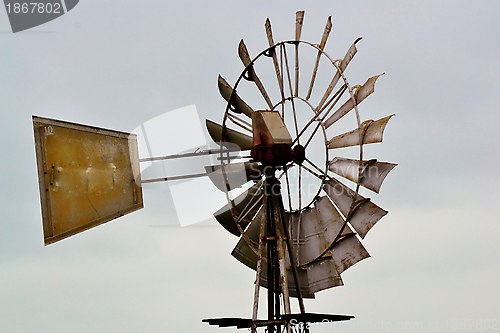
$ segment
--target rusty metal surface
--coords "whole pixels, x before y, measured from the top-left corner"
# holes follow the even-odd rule
[[[362,161],[362,164],[358,160],[354,160],[346,158],[335,157],[329,164],[329,170],[355,183],[360,181],[360,185],[377,193],[378,193],[384,180],[388,174],[397,164],[385,162],[379,162],[375,160]]]
[[[33,121],[38,169],[45,245],[55,242],[144,207],[140,180],[135,178],[139,173],[139,162],[137,150],[137,137],[132,134],[33,116]]]
[[[365,99],[374,92],[374,89],[376,81],[382,74],[375,76],[371,77],[360,87],[355,90],[355,96],[356,104],[351,97],[331,115],[324,123],[325,127],[327,128],[344,116],[353,109],[355,105],[358,105]]]
[[[375,121],[371,120],[366,121],[361,124],[359,128],[343,134],[336,136],[327,142],[327,148],[330,149],[341,148],[359,145],[361,144],[361,136],[363,138],[362,143],[365,144],[378,143],[382,141],[383,135],[384,130],[388,122],[393,115],[391,115]]]
[[[224,145],[225,142],[229,142],[238,145],[242,149],[248,149],[253,146],[253,139],[252,137],[237,131],[227,128],[226,129],[224,139],[222,136],[222,126],[210,120],[206,119],[206,123],[207,129],[213,141],[217,143],[222,143]]]
[[[363,161],[364,144],[381,142],[387,122],[393,115],[381,119],[363,121],[357,106],[374,92],[376,82],[382,74],[368,78],[363,85],[351,86],[343,73],[357,52],[356,44],[361,38],[355,40],[342,59],[335,60],[323,51],[332,27],[331,18],[328,18],[320,43],[314,44],[300,40],[305,12],[296,12],[296,39],[275,43],[270,21],[266,19],[265,30],[269,47],[252,59],[242,39],[237,51],[245,67],[232,87],[219,77],[219,88],[227,103],[222,126],[236,125],[253,134],[250,157],[264,169],[271,168],[273,173],[265,173],[265,185],[274,176],[277,168],[286,176],[289,202],[294,191],[289,184],[288,168],[298,167],[298,197],[300,209],[292,209],[292,205],[285,211],[280,192],[272,193],[265,187],[263,203],[259,203],[260,212],[243,227],[234,222],[240,220],[238,211],[232,203],[225,207],[224,214],[231,212],[236,213],[233,218],[223,222],[233,226],[240,238],[232,253],[235,258],[257,272],[254,290],[253,322],[257,317],[260,287],[267,288],[268,319],[277,319],[282,304],[289,313],[288,296],[298,297],[300,307],[302,297],[313,298],[316,292],[333,287],[343,285],[341,273],[356,263],[370,256],[359,240],[388,212],[357,193],[361,186],[378,193],[385,178],[396,164],[371,160]],[[239,85],[245,80],[254,82],[271,111],[251,110],[252,123],[233,118],[236,113],[244,113],[232,101],[247,96],[244,89],[250,85]],[[326,165],[309,160],[306,149],[312,138],[300,143],[298,139],[314,121],[318,121],[314,133],[321,127],[325,145]],[[314,48],[311,60],[317,59],[307,70],[309,88],[305,98],[299,96],[299,75],[305,75],[298,68],[305,60],[301,45],[308,45]],[[301,171],[308,172],[322,182],[307,205],[301,206]],[[267,61],[271,74],[265,77],[266,88],[273,87],[266,83],[269,76],[278,83],[274,87],[274,96],[280,95],[273,107],[268,95],[254,69]],[[349,113],[355,119],[356,129],[333,137],[327,135],[325,130]],[[314,85],[322,56],[333,67],[323,96]],[[359,160],[336,157],[330,161],[328,149],[342,148],[359,145]],[[316,115],[304,126],[296,121],[299,114],[294,102],[299,100],[307,104]],[[295,140],[293,140],[283,122],[294,118]],[[352,189],[332,177],[332,172],[353,182]],[[313,88],[318,95],[319,103],[316,107],[309,101]],[[280,325],[268,325],[268,331],[273,332],[281,331]],[[276,209],[275,200],[279,200],[281,211]],[[256,332],[256,325],[249,323],[252,332]],[[334,92],[340,81],[343,85]],[[297,145],[292,151],[292,143]],[[303,305],[300,312],[305,313]],[[288,52],[292,48],[295,54]]]
[[[255,146],[264,145],[270,145],[283,144],[292,145],[292,139],[278,111],[258,111],[253,113],[252,121],[253,131],[253,141]]]
[[[299,230],[298,239],[295,231],[292,237],[292,243],[298,245],[298,256],[297,264],[304,265],[312,262],[318,259],[330,248],[337,237],[344,223],[343,219],[327,197],[321,197],[314,203],[314,207],[303,211],[300,223],[297,217],[292,218],[292,230]]]
[[[350,235],[339,241],[334,247],[331,251],[334,262],[338,272],[340,274],[356,263],[371,256],[369,254],[358,239],[356,235]]]
[[[338,270],[336,261],[331,257],[327,257],[325,258],[314,262],[307,265],[307,273],[308,287],[310,292],[314,293],[330,288],[344,285],[340,275],[341,271]]]
[[[361,238],[365,238],[366,234],[387,212],[373,203],[371,201],[358,194],[357,197],[356,204],[349,220],[351,225]],[[355,192],[337,180],[333,179],[326,182],[323,188],[340,212],[346,217],[349,215],[354,198]]]

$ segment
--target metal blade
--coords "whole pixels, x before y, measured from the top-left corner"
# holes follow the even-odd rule
[[[333,259],[337,268],[338,273],[340,274],[356,263],[371,256],[369,254],[358,239],[356,235],[350,235],[341,240],[337,243],[335,245],[331,251]]]
[[[227,102],[231,101],[232,110],[237,113],[242,113],[246,115],[251,118],[251,116],[254,110],[245,102],[243,101],[237,93],[233,93],[233,89],[220,74],[218,77],[218,85],[219,91],[221,95]]]
[[[331,245],[326,238],[335,238],[340,230],[344,222],[329,200],[325,197],[318,200],[318,204],[312,209],[299,213],[295,212],[290,214],[286,214],[289,219],[290,235],[292,242],[292,253],[295,254],[298,265],[298,271],[302,276],[305,268],[307,274],[306,279],[301,285],[306,287],[307,291],[312,295],[316,292],[329,288],[343,285],[342,280],[338,272],[334,261],[328,249]],[[334,213],[325,218],[329,209],[333,209]],[[307,257],[311,258],[316,256],[315,260],[306,263]],[[324,251],[318,251],[315,247],[323,247]],[[290,261],[287,257],[288,265],[290,265]],[[314,235],[315,228],[318,232]],[[330,231],[330,228],[337,230]],[[332,215],[335,216],[332,220]]]
[[[361,38],[356,39],[347,52],[344,58],[339,65],[340,72],[338,70],[332,79],[324,95],[316,108],[319,111],[323,106],[325,102],[333,90],[339,79],[340,79],[341,75],[345,70],[357,51],[355,44],[363,38],[359,37]]]
[[[245,229],[253,218],[260,219],[260,216],[255,217],[255,215],[262,206],[262,199],[263,189],[260,183],[258,183],[248,189],[248,191],[235,198],[232,204],[229,203],[214,213],[215,219],[229,232],[236,236],[240,236],[241,234],[237,226],[233,215],[240,217],[244,214],[246,216],[241,220],[240,225],[243,230]],[[257,238],[258,240],[258,233]]]
[[[258,77],[254,69],[247,47],[242,39],[239,44],[238,49],[238,53],[241,60],[247,70],[247,77],[244,78],[254,82],[271,110],[273,109],[273,105],[262,83]]]
[[[249,149],[253,146],[253,139],[252,137],[232,129],[226,128],[224,139],[222,136],[222,127],[221,125],[210,120],[206,119],[206,125],[209,133],[213,141],[217,143],[222,143],[225,147],[224,143],[229,142],[238,145],[242,150]]]
[[[332,26],[331,16],[328,17],[328,18],[322,38],[320,42],[317,46],[321,51],[319,51],[318,51],[312,75],[308,91],[306,98],[306,100],[309,100],[314,84],[316,77],[319,64],[322,52],[320,52],[325,49],[324,48],[328,39]]]
[[[240,163],[229,163],[231,164],[204,166],[208,176],[214,185],[220,190],[224,192],[239,188],[249,181],[259,179],[261,178],[261,172],[258,163],[248,162],[244,162]]]
[[[231,254],[234,257],[239,261],[251,269],[256,270],[258,257],[257,254],[259,234],[262,217],[261,210],[245,232],[245,237],[241,237]],[[309,291],[307,273],[305,269],[298,269],[298,278],[301,289],[302,296],[306,298],[314,298],[314,294]],[[298,297],[297,291],[289,264],[289,258],[287,254],[286,256],[288,264],[287,263],[288,288],[291,297]],[[267,266],[265,263],[262,268],[260,283],[262,287],[267,288]],[[267,251],[264,251],[263,261],[267,262]]]
[[[359,105],[361,102],[374,92],[374,88],[376,81],[383,74],[379,74],[381,75],[374,76],[368,79],[355,93],[356,104],[354,102],[352,98],[350,98],[325,121],[325,127],[327,128],[344,116],[353,109],[355,105]]]
[[[388,174],[397,164],[382,162],[378,162],[375,160],[362,161],[361,163],[357,160],[348,159],[348,158],[335,157],[329,164],[329,170],[339,175],[356,183],[359,181],[360,185],[377,193],[378,193],[385,178]],[[361,181],[358,180],[361,173]]]
[[[352,131],[336,136],[327,142],[327,149],[341,148],[353,146],[360,145],[361,141],[360,139],[362,138],[362,143],[365,144],[377,143],[382,141],[383,132],[388,122],[393,115],[391,115],[375,121],[371,120],[366,121],[361,124],[360,127]]]
[[[299,265],[305,265],[317,260],[328,251],[337,237],[344,223],[344,219],[340,215],[329,199],[325,197],[320,197],[314,204],[314,208],[305,210],[302,214],[300,227],[298,224],[298,218],[292,219],[292,227],[295,231],[300,228],[300,236],[298,240],[299,256],[297,261]],[[298,241],[295,237],[295,242]]]
[[[271,50],[271,54],[279,87],[282,100],[284,100],[283,82],[276,53],[276,49],[272,48]],[[271,24],[269,19],[267,17],[265,24],[266,33],[269,45],[269,47],[272,47],[275,45],[273,37]]]
[[[310,293],[314,293],[330,288],[343,285],[343,282],[341,278],[337,268],[336,261],[332,257],[328,257],[321,260],[319,260],[307,265],[307,278],[308,282],[307,286]]]
[[[304,13],[304,11],[297,11],[296,14],[296,22],[295,39],[296,41],[300,40],[303,23]]]
[[[384,216],[389,213],[359,194],[356,197],[356,202],[351,213],[349,221],[351,225],[361,238],[364,238],[369,230]],[[342,214],[346,217],[349,215],[353,201],[355,192],[334,178],[325,182],[323,189],[327,194]]]
[[[299,80],[299,45],[297,42],[295,45],[295,85],[294,96],[298,96]],[[303,23],[304,13],[304,11],[297,11],[296,14],[296,23],[295,40],[298,41],[300,40]]]

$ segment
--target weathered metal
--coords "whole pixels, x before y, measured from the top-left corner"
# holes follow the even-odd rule
[[[340,274],[353,265],[370,256],[359,240],[386,212],[358,194],[359,185],[378,192],[384,178],[395,165],[390,163],[362,160],[363,144],[381,142],[384,128],[391,116],[375,121],[361,123],[357,106],[374,91],[374,85],[380,75],[369,78],[364,85],[351,87],[344,75],[345,70],[357,51],[356,44],[360,38],[353,43],[342,60],[333,60],[323,51],[332,26],[329,17],[319,45],[300,41],[304,12],[296,12],[296,34],[294,40],[275,44],[270,21],[266,20],[265,27],[269,47],[251,60],[243,40],[239,45],[239,55],[245,68],[232,88],[224,80],[221,90],[227,101],[228,94],[241,100],[242,91],[235,92],[242,78],[254,82],[269,107],[267,111],[253,111],[251,128],[253,142],[250,148],[252,161],[258,162],[266,188],[263,202],[255,203],[252,208],[263,207],[243,224],[240,216],[244,215],[232,200],[224,210],[224,214],[233,213],[233,219],[223,219],[240,239],[231,253],[236,259],[256,271],[254,294],[254,305],[251,320],[224,318],[208,322],[225,326],[249,327],[254,333],[259,325],[267,326],[268,332],[278,332],[283,324],[290,331],[290,321],[279,322],[282,315],[281,301],[286,314],[290,312],[289,297],[298,297],[301,313],[307,318],[302,298],[313,298],[316,292],[343,284]],[[307,45],[316,49],[317,54],[306,98],[299,97],[299,45]],[[287,181],[287,198],[291,201],[288,169],[298,168],[298,210],[284,211],[280,184],[274,174],[276,168],[282,169]],[[281,100],[273,105],[262,83],[255,72],[254,65],[265,57],[271,59]],[[335,68],[335,74],[316,107],[309,101],[322,56]],[[326,129],[354,109],[357,128],[353,131],[336,136],[327,142]],[[302,169],[322,181],[317,193],[309,204],[302,206]],[[305,153],[317,132],[321,133],[325,142],[326,163],[318,163]],[[221,128],[220,133],[232,131],[227,125],[231,123],[248,131],[249,124],[242,124],[240,119],[233,118],[235,113],[242,113],[229,99]],[[328,149],[360,145],[360,160],[336,158],[330,161]],[[267,319],[263,325],[257,318],[260,286],[267,288]],[[298,126],[298,109],[295,104],[299,101],[308,105],[314,114],[304,125]],[[355,183],[355,190],[350,189],[327,174],[332,171]],[[284,122],[285,116],[292,120],[295,132],[293,137]],[[337,105],[346,91],[349,95],[342,105]],[[296,53],[289,59],[287,52],[288,45]],[[334,92],[335,87],[340,80],[344,83]],[[236,137],[247,134],[230,132]],[[289,62],[294,64],[294,73],[290,69]],[[247,208],[252,200],[245,199]],[[320,317],[311,317],[306,320],[314,320]],[[327,196],[320,196],[322,190]],[[268,188],[280,188],[273,191]],[[308,331],[305,325],[303,331]]]
[[[309,101],[313,88],[317,74],[318,68],[320,62],[321,56],[329,36],[332,26],[331,16],[329,16],[327,20],[322,38],[319,44],[318,45],[318,50],[316,59],[309,86],[308,91],[308,92],[305,99]]]
[[[228,102],[230,102],[233,107],[234,112],[244,114],[250,118],[251,118],[254,111],[247,103],[243,101],[237,93],[233,91],[233,89],[221,75],[219,75],[218,80],[218,85],[219,91],[222,97]]]
[[[252,137],[232,129],[226,128],[223,130],[222,126],[210,120],[206,119],[206,126],[209,133],[213,141],[217,143],[222,143],[223,146],[227,146],[227,142],[238,145],[242,150],[251,148],[253,145],[253,139]]]
[[[375,121],[371,120],[366,121],[361,124],[358,128],[349,132],[344,133],[334,137],[327,142],[328,149],[342,148],[346,147],[355,146],[362,144],[366,144],[377,143],[381,142],[383,137],[383,133],[387,123],[394,114]],[[363,138],[362,140],[359,138]]]
[[[371,77],[361,86],[357,86],[354,93],[356,104],[352,98],[350,98],[331,115],[324,123],[325,127],[327,128],[344,116],[349,112],[357,105],[358,105],[365,99],[374,92],[374,88],[376,81],[382,74],[375,76]]]
[[[358,194],[337,180],[332,178],[324,184],[323,188],[329,197],[345,218],[349,217],[349,222],[361,238],[365,237],[367,232],[384,216],[388,213],[388,212],[379,207],[366,198]]]
[[[233,163],[205,166],[205,169],[209,178],[218,189],[222,191],[230,191],[238,188],[252,180],[260,180],[261,176],[261,171],[257,162],[242,162],[240,163]]]
[[[317,110],[321,109],[335,87],[337,83],[343,74],[343,73],[354,56],[357,52],[356,43],[361,40],[361,37],[357,38],[348,50],[343,60],[338,60],[337,71],[326,90],[322,98],[316,108]]]
[[[245,67],[246,74],[245,78],[250,81],[254,82],[258,89],[261,93],[269,108],[272,109],[273,105],[271,100],[268,95],[261,81],[254,70],[252,61],[247,48],[242,38],[239,44],[238,49],[238,53],[240,58],[242,62]]]
[[[137,149],[137,137],[133,134],[34,116],[33,121],[37,161],[45,246],[142,208],[143,202],[139,176],[139,161]]]
[[[379,192],[382,183],[388,174],[397,164],[385,162],[379,162],[375,159],[362,161],[339,157],[335,157],[332,161],[329,162],[329,170],[355,183],[359,183],[360,185],[377,193]]]
[[[282,118],[278,112],[274,111],[267,111],[263,110],[252,113],[253,140],[254,146],[252,150],[251,155],[254,161],[260,162],[265,166],[281,166],[285,165],[292,160],[292,139],[286,127]]]

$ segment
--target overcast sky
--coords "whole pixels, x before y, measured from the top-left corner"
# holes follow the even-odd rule
[[[390,212],[368,235],[363,243],[372,256],[343,274],[344,286],[318,293],[316,300],[306,302],[307,311],[356,315],[351,322],[315,325],[312,332],[329,332],[336,329],[351,332],[432,332],[500,330],[500,227],[498,215],[499,155],[497,145],[499,138],[498,86],[500,82],[499,1],[484,1],[271,1],[106,1],[86,0],[58,19],[24,32],[12,34],[5,11],[0,10],[0,110],[2,117],[0,174],[2,187],[0,205],[0,332],[215,332],[219,329],[201,323],[202,317],[251,317],[254,273],[229,255],[238,239],[217,226],[180,228],[170,190],[144,189],[145,209],[44,248],[31,114],[125,131],[129,131],[166,112],[193,105],[202,119],[221,120],[226,104],[217,91],[217,74],[222,74],[231,84],[243,69],[236,50],[242,37],[253,56],[268,46],[263,23],[270,17],[276,41],[294,39],[295,11],[306,10],[302,39],[318,43],[328,16],[332,16],[333,28],[325,50],[334,58],[340,58],[359,35],[358,53],[349,68],[354,84],[363,82],[369,76],[386,72],[378,81],[375,94],[362,104],[363,119],[376,119],[395,113],[385,132],[384,143],[367,148],[378,159],[398,163],[373,201]],[[176,146],[176,141],[165,132],[164,146]],[[193,186],[192,197],[204,195]]]

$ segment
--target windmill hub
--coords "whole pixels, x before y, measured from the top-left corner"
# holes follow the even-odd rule
[[[295,163],[301,166],[305,159],[305,147],[299,144],[294,147],[293,148],[291,152],[291,160]]]

